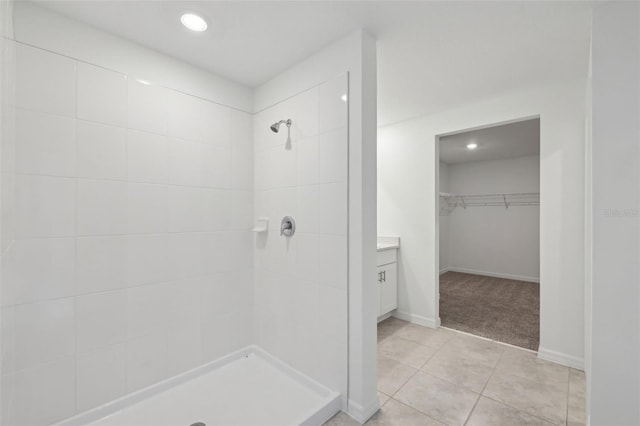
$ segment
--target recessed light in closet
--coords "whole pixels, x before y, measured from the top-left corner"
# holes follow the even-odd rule
[[[198,32],[201,32],[206,30],[208,26],[206,21],[201,17],[195,14],[191,13],[186,13],[182,15],[180,19],[183,25],[190,30]]]
[[[477,148],[477,144],[475,143],[471,143],[466,146],[468,150],[469,149],[472,150]]]

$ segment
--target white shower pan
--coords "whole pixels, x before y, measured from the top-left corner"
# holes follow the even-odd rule
[[[230,426],[250,426],[321,425],[341,409],[340,395],[316,382],[255,346],[251,346],[208,364],[66,420],[56,425],[61,426],[91,425],[100,426],[189,426],[197,423],[209,426],[219,425]]]

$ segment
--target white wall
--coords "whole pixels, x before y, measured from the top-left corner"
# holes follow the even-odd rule
[[[15,44],[13,40],[12,16],[13,12],[13,2],[0,2],[0,263],[13,243],[14,235],[13,216],[6,213],[13,211],[13,186],[15,171],[13,156],[15,137],[15,128],[14,124],[15,112],[14,102],[15,98],[14,88],[15,84]],[[1,338],[5,324],[1,314],[0,316],[0,360],[5,357],[5,346],[2,342]],[[0,385],[0,414],[5,404],[4,399],[4,391]],[[4,367],[0,361],[0,378],[4,373]],[[0,291],[0,307],[2,302],[2,295]],[[2,285],[2,278],[0,274],[0,289]]]
[[[348,185],[349,198],[348,209],[348,342],[348,406],[344,408],[359,421],[364,422],[380,408],[377,393],[377,358],[376,343],[377,296],[376,287],[369,284],[375,282],[376,236],[376,166],[376,64],[375,41],[366,33],[358,31],[331,45],[256,89],[254,110],[259,112],[268,107],[347,72],[349,80],[349,121],[348,138],[349,142]],[[330,340],[324,340],[326,345],[334,345]]]
[[[449,214],[444,215],[440,215],[438,219],[439,221],[439,268],[441,274],[447,271],[450,265],[450,251],[449,234],[450,224]],[[439,192],[449,192],[449,168],[448,164],[439,161]]]
[[[202,71],[21,2],[16,8],[17,61],[16,170],[15,240],[2,260],[2,424],[48,424],[99,405],[209,361],[252,343],[252,245],[253,175],[252,117],[249,113],[205,99],[217,88],[222,88],[221,100],[238,93],[240,106],[252,92],[213,76],[208,80]],[[95,56],[96,52],[120,52],[123,56]],[[136,80],[141,77],[153,83],[149,86]]]
[[[1,57],[0,66],[0,168],[1,175],[0,182],[0,203],[1,207],[0,228],[0,256],[4,255],[14,239],[13,213],[13,184],[15,177],[14,151],[15,147],[15,43],[13,39],[13,1],[0,2],[0,53]],[[0,351],[2,346],[0,341]]]
[[[640,425],[640,286],[640,213],[640,144],[640,6],[635,2],[607,2],[595,5],[592,38],[592,174],[593,202],[592,289],[592,338],[590,384],[590,425]]]
[[[436,162],[438,157],[435,144],[435,136],[539,115],[541,119],[541,208],[540,212],[541,248],[541,343],[540,356],[578,367],[582,367],[584,354],[583,316],[584,296],[584,134],[585,84],[583,80],[552,86],[520,91],[433,115],[414,119],[379,129],[378,184],[378,230],[380,234],[398,235],[403,239],[399,267],[399,315],[426,325],[435,326],[438,321],[438,301],[436,281],[438,277],[437,248]]]
[[[262,111],[254,116],[255,178],[255,217],[269,217],[269,232],[256,235],[254,309],[254,321],[256,344],[329,388],[341,392],[346,403],[347,392],[348,270],[347,246],[348,104],[341,98],[348,93],[348,76],[343,74]],[[293,216],[297,231],[290,239],[280,235],[280,222],[285,215]],[[282,119],[292,119],[290,139],[284,124],[277,135],[270,130],[271,124]]]
[[[482,274],[529,281],[539,281],[540,250],[539,222],[540,218],[538,206],[513,206],[507,209],[503,206],[488,206],[484,207],[455,208],[449,217],[448,241],[449,257],[449,268],[461,272]],[[453,164],[448,166],[448,186],[451,193],[463,194],[539,193],[540,172],[539,174],[540,156],[529,156],[507,159]]]

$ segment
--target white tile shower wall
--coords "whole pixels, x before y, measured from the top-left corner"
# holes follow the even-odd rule
[[[147,85],[130,76],[16,42],[17,63],[16,238],[2,258],[2,424],[45,425],[87,410],[252,343],[253,287],[253,238],[251,232],[253,208],[253,124],[252,115],[163,87]],[[3,189],[11,181],[4,176],[12,168],[3,165]]]
[[[347,104],[343,98],[348,92],[347,75],[342,75],[254,115],[255,168],[255,217],[270,217],[267,235],[258,234],[255,241],[255,334],[258,345],[323,384],[346,395],[347,361],[347,236],[348,117]],[[279,231],[281,218],[286,215],[294,216],[297,230],[292,238],[281,237]],[[274,122],[289,118],[293,121],[290,131],[283,125],[277,134],[268,129]]]

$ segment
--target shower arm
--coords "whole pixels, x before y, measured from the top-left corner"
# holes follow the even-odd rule
[[[270,128],[274,133],[278,133],[280,128],[281,124],[286,124],[286,125],[289,130],[292,124],[292,120],[290,119],[286,119],[288,120],[281,120],[271,125]]]

